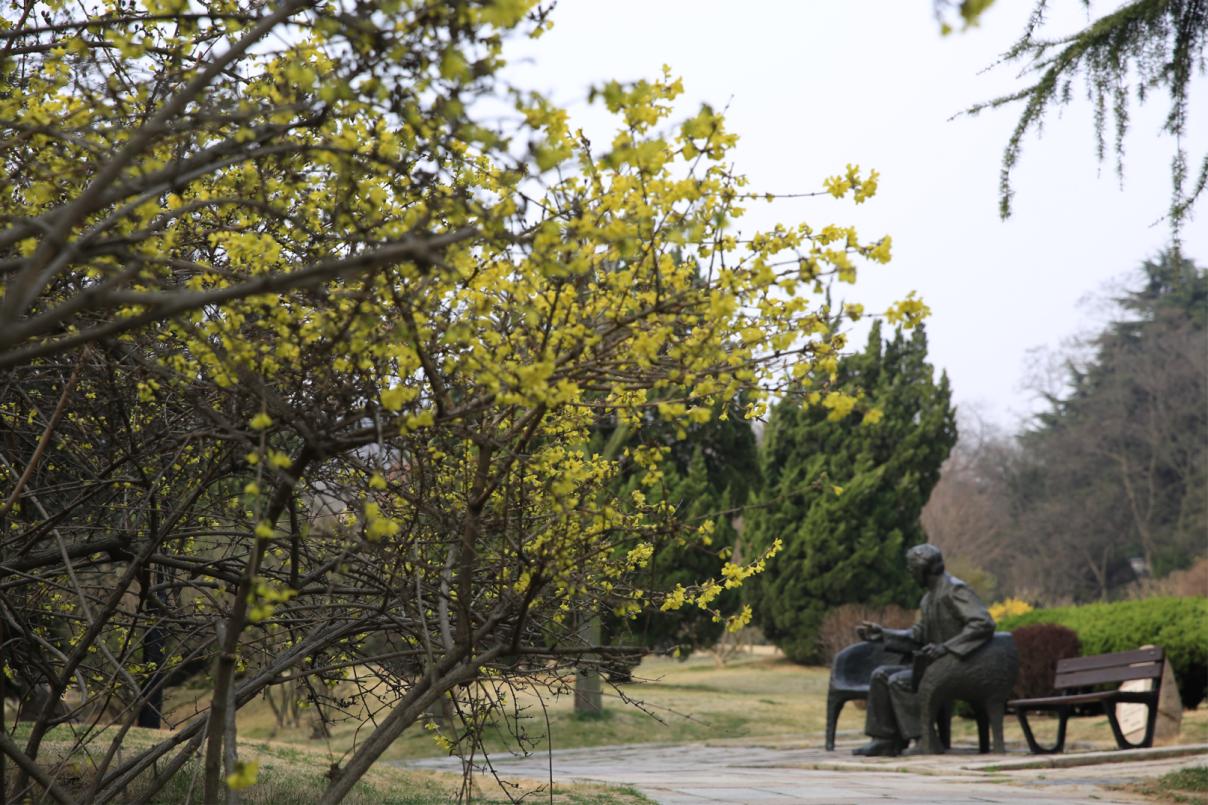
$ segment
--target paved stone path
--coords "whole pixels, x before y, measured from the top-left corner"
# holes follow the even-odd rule
[[[854,804],[895,802],[914,803],[1033,803],[1037,805],[1068,805],[1072,803],[1135,803],[1147,800],[1109,788],[1187,766],[1208,764],[1208,744],[1126,752],[1104,752],[1043,756],[1017,754],[980,756],[969,750],[938,757],[857,759],[850,755],[851,744],[831,753],[799,742],[756,745],[719,742],[681,745],[652,744],[555,751],[552,756],[553,780],[565,782],[580,780],[634,786],[651,799],[669,805],[706,805],[710,803],[765,803]],[[525,758],[502,756],[492,758],[496,771],[506,779],[549,779],[550,756],[535,755]],[[460,771],[458,759],[443,758],[413,762],[409,766]]]

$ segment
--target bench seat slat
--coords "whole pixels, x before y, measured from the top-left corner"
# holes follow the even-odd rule
[[[1063,689],[1139,679],[1155,679],[1160,677],[1162,673],[1162,664],[1153,664],[1095,669],[1070,673],[1059,673],[1055,680],[1055,689]]]
[[[1065,696],[1057,696],[1027,699],[1023,699],[1008,701],[1007,706],[1016,708],[1021,706],[1031,708],[1045,708],[1051,706],[1071,706],[1103,701],[1111,697],[1112,690],[1099,693],[1076,694]]]
[[[1007,706],[1014,709],[1021,707],[1029,709],[1058,709],[1066,707],[1109,701],[1146,703],[1154,700],[1156,696],[1156,691],[1127,691],[1112,690],[1099,692],[1027,699],[1012,700],[1007,702]]]
[[[1162,659],[1163,651],[1161,647],[1153,647],[1144,649],[1085,657],[1071,658],[1058,660],[1057,673],[1087,670],[1146,662],[1155,662]]]

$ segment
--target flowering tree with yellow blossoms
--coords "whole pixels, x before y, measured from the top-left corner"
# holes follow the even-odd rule
[[[239,761],[235,711],[256,697],[284,687],[313,707],[323,723],[342,716],[365,723],[355,743],[334,764],[323,802],[338,802],[394,739],[450,694],[465,730],[439,739],[473,753],[480,725],[508,699],[498,694],[519,680],[555,685],[560,669],[597,660],[607,650],[578,640],[569,618],[578,609],[711,608],[719,593],[761,569],[766,555],[687,588],[638,590],[631,577],[650,560],[654,535],[695,538],[669,504],[610,497],[608,481],[626,464],[657,478],[658,450],[591,451],[591,427],[606,418],[638,432],[649,421],[703,422],[742,393],[753,418],[785,381],[827,376],[844,341],[839,324],[860,309],[829,310],[825,286],[854,279],[858,261],[888,262],[890,239],[867,241],[847,226],[781,226],[740,239],[736,226],[746,203],[762,203],[727,162],[736,139],[709,106],[677,118],[678,80],[606,84],[594,93],[619,122],[611,143],[591,144],[559,109],[496,78],[507,36],[541,33],[548,10],[526,0],[241,3],[237,0],[108,2],[90,8],[27,0],[0,16],[0,150],[11,192],[0,195],[0,417],[0,617],[6,683],[23,698],[24,739],[0,728],[0,755],[14,767],[11,794],[37,789],[56,801],[106,802],[132,790],[142,802],[197,759],[204,802],[254,783],[256,769]],[[185,714],[163,708],[163,689],[196,674],[207,680],[208,706]],[[877,176],[852,168],[826,182],[828,193],[861,201],[875,193]],[[176,729],[144,749],[118,754],[131,726],[167,722]],[[492,127],[477,116],[485,97],[509,99],[516,114]],[[65,783],[68,758],[87,747],[96,767],[84,782]],[[925,309],[911,298],[890,313],[916,319]],[[827,405],[860,409],[834,391]]]

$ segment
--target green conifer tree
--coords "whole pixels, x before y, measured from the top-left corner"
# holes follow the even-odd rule
[[[718,575],[725,559],[735,548],[738,536],[732,520],[758,486],[759,466],[754,433],[736,405],[725,418],[689,427],[680,435],[669,430],[654,437],[668,448],[667,459],[659,468],[663,478],[653,486],[644,486],[640,474],[622,477],[618,497],[626,501],[634,489],[640,489],[648,502],[666,501],[674,508],[676,521],[687,526],[655,545],[654,558],[646,570],[645,582],[651,589],[673,589],[677,583],[687,586]],[[609,642],[638,644],[662,651],[677,649],[684,651],[713,645],[721,635],[723,626],[707,611],[693,607],[667,612],[647,612],[633,621],[606,616],[605,627]],[[715,604],[723,612],[735,611],[741,600],[735,591],[726,591]],[[702,538],[693,527],[711,522],[713,533]]]
[[[841,359],[833,387],[861,396],[858,411],[843,417],[821,405],[802,406],[800,394],[790,395],[772,411],[762,450],[763,488],[761,504],[750,517],[749,538],[757,550],[779,537],[785,548],[750,585],[748,593],[765,634],[796,662],[817,659],[817,631],[827,610],[845,603],[916,605],[918,593],[905,571],[903,550],[924,541],[919,515],[939,477],[940,467],[957,438],[947,375],[937,378],[926,360],[927,340],[921,327],[908,337],[899,330],[889,342],[883,343],[879,321],[873,326],[865,351]],[[818,386],[829,378],[810,378]]]

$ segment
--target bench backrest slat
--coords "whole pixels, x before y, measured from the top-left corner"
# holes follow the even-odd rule
[[[1058,674],[1055,680],[1055,688],[1062,689],[1079,687],[1138,679],[1159,679],[1162,674],[1162,663],[1151,663],[1142,665],[1129,665],[1110,668],[1101,668],[1062,674]]]
[[[1136,650],[1092,656],[1058,660],[1056,673],[1060,674],[1077,671],[1084,671],[1101,668],[1106,668],[1137,663],[1155,662],[1161,660],[1163,656],[1163,650],[1160,646]]]

